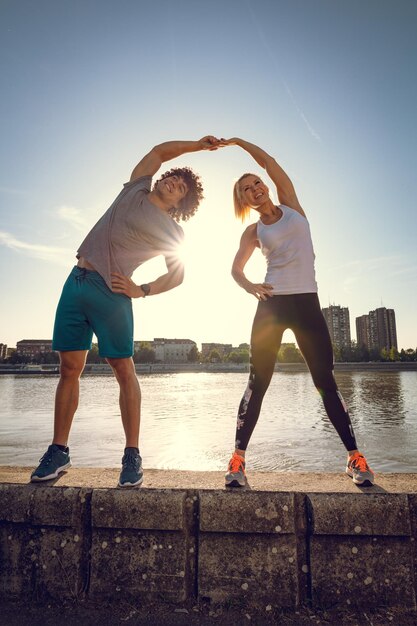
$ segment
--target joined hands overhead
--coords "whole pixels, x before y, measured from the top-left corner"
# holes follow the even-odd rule
[[[211,135],[207,135],[202,138],[198,142],[203,150],[216,150],[223,147],[231,145],[237,145],[240,138],[234,137],[229,139],[221,138],[220,139],[216,137]]]

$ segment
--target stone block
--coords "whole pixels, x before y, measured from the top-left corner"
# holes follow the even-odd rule
[[[37,487],[34,491],[31,506],[31,521],[33,525],[68,527],[80,528],[82,515],[86,500],[92,490],[76,488],[65,488]]]
[[[298,582],[298,596],[296,600],[296,604],[303,604],[310,600],[310,574],[308,565],[309,561],[309,547],[307,537],[307,500],[305,494],[299,493],[294,493],[294,521],[296,532],[295,538],[296,542]]]
[[[294,494],[282,492],[275,493],[267,492],[254,492],[243,490],[239,492],[205,491],[200,491],[200,531],[204,532],[247,533],[256,533],[291,534],[295,533],[294,512]]]
[[[19,596],[34,593],[39,597],[75,598],[85,586],[87,577],[87,556],[84,545],[85,532],[89,533],[89,525],[84,531],[84,523],[87,517],[86,502],[91,491],[75,488],[53,488],[43,485],[11,485],[9,490],[2,490],[1,502],[5,504],[2,517],[11,520],[15,523],[7,522],[1,529],[0,549],[1,553],[0,573],[2,593]]]
[[[314,535],[311,539],[310,550],[310,559],[313,605],[317,607],[328,608],[339,604],[343,606],[375,607],[383,605],[392,606],[401,605],[415,607],[415,595],[413,586],[412,561],[409,538],[373,537],[318,536]]]
[[[411,530],[407,494],[337,494],[308,494],[311,523],[311,532],[316,535],[331,535],[410,536]]]
[[[229,603],[241,606],[264,607],[268,605],[283,607],[294,607],[298,602],[298,562],[295,536],[286,534],[242,534],[204,533],[199,539],[199,565],[198,586],[200,599],[208,598],[215,603]]]
[[[92,501],[92,515],[93,533],[92,537],[90,597],[105,597],[113,593],[115,597],[144,598],[163,598],[168,601],[182,601],[188,598],[194,586],[196,560],[195,539],[193,534],[195,501],[184,491],[162,490],[113,490],[94,490]]]
[[[408,496],[410,516],[411,530],[412,537],[411,538],[411,551],[413,559],[414,579],[417,585],[417,494],[409,494]],[[417,588],[416,591],[417,594]]]
[[[81,537],[69,529],[61,529],[11,525],[0,527],[0,595],[4,597],[29,597],[33,592],[38,597],[70,598],[75,599],[85,587],[86,581],[86,569],[83,565]]]
[[[92,498],[92,521],[93,527],[110,528],[173,530],[182,530],[184,525],[184,510],[186,493],[182,491],[164,490],[148,490],[144,489],[136,490],[108,489],[104,490],[94,490]]]
[[[35,568],[34,564],[37,558],[35,549],[36,541],[36,532],[23,526],[7,523],[0,526],[0,597],[7,598],[16,598],[26,595],[30,595],[32,588],[32,580]]]
[[[37,545],[36,562],[35,590],[37,597],[50,597],[58,599],[76,599],[85,588],[87,580],[86,568],[83,562],[83,549],[81,536],[72,529],[64,528],[59,529],[47,527],[41,529],[35,541]]]
[[[93,529],[93,538],[91,554],[91,575],[89,592],[90,598],[111,597],[116,598],[152,599],[159,598],[166,601],[177,602],[186,600],[190,586],[190,562],[194,560],[194,548],[190,547],[183,533],[168,531],[141,531],[129,528],[116,530],[108,528]]]
[[[0,521],[22,523],[27,521],[30,519],[31,511],[31,503],[34,491],[26,485],[0,484]]]

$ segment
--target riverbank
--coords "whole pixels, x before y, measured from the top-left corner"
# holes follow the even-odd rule
[[[171,373],[208,373],[213,372],[236,373],[249,371],[249,363],[238,364],[232,363],[177,363],[168,363],[135,364],[136,373],[148,374]],[[335,372],[356,371],[391,372],[400,371],[417,371],[417,362],[360,362],[350,363],[344,362],[334,364]],[[0,364],[0,375],[59,375],[59,365],[16,365]],[[276,363],[275,372],[292,373],[309,371],[305,363]],[[108,375],[113,373],[108,364],[87,364],[82,376],[95,375]]]

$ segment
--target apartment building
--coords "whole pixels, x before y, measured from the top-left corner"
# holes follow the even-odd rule
[[[376,349],[381,350],[385,348],[388,350],[392,348],[398,349],[395,312],[393,309],[388,309],[381,307],[369,312],[369,314],[360,316],[356,320],[357,342],[359,346],[364,345],[369,349]]]
[[[333,346],[339,348],[351,346],[350,318],[348,307],[342,307],[338,305],[330,305],[330,306],[322,309],[329,331]]]

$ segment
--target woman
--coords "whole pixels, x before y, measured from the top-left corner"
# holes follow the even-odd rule
[[[296,195],[292,182],[284,171],[272,157],[259,147],[239,138],[224,140],[225,145],[237,145],[249,153],[260,166],[264,168],[276,187],[280,204],[276,207],[270,198],[268,186],[255,174],[244,174],[236,183],[234,189],[235,215],[244,221],[252,209],[259,213],[259,220],[244,231],[232,268],[232,275],[240,286],[259,300],[251,334],[251,363],[248,385],[240,404],[238,413],[235,448],[225,478],[226,487],[245,486],[245,451],[258,419],[263,399],[271,380],[283,333],[288,328],[292,330],[318,390],[323,400],[326,412],[348,452],[346,472],[358,486],[371,486],[374,481],[374,476],[364,457],[358,450],[349,414],[333,377],[333,353],[328,329],[320,307],[314,268],[314,254],[308,221]],[[254,284],[245,277],[244,268],[258,246],[267,260],[267,272],[264,284]]]

